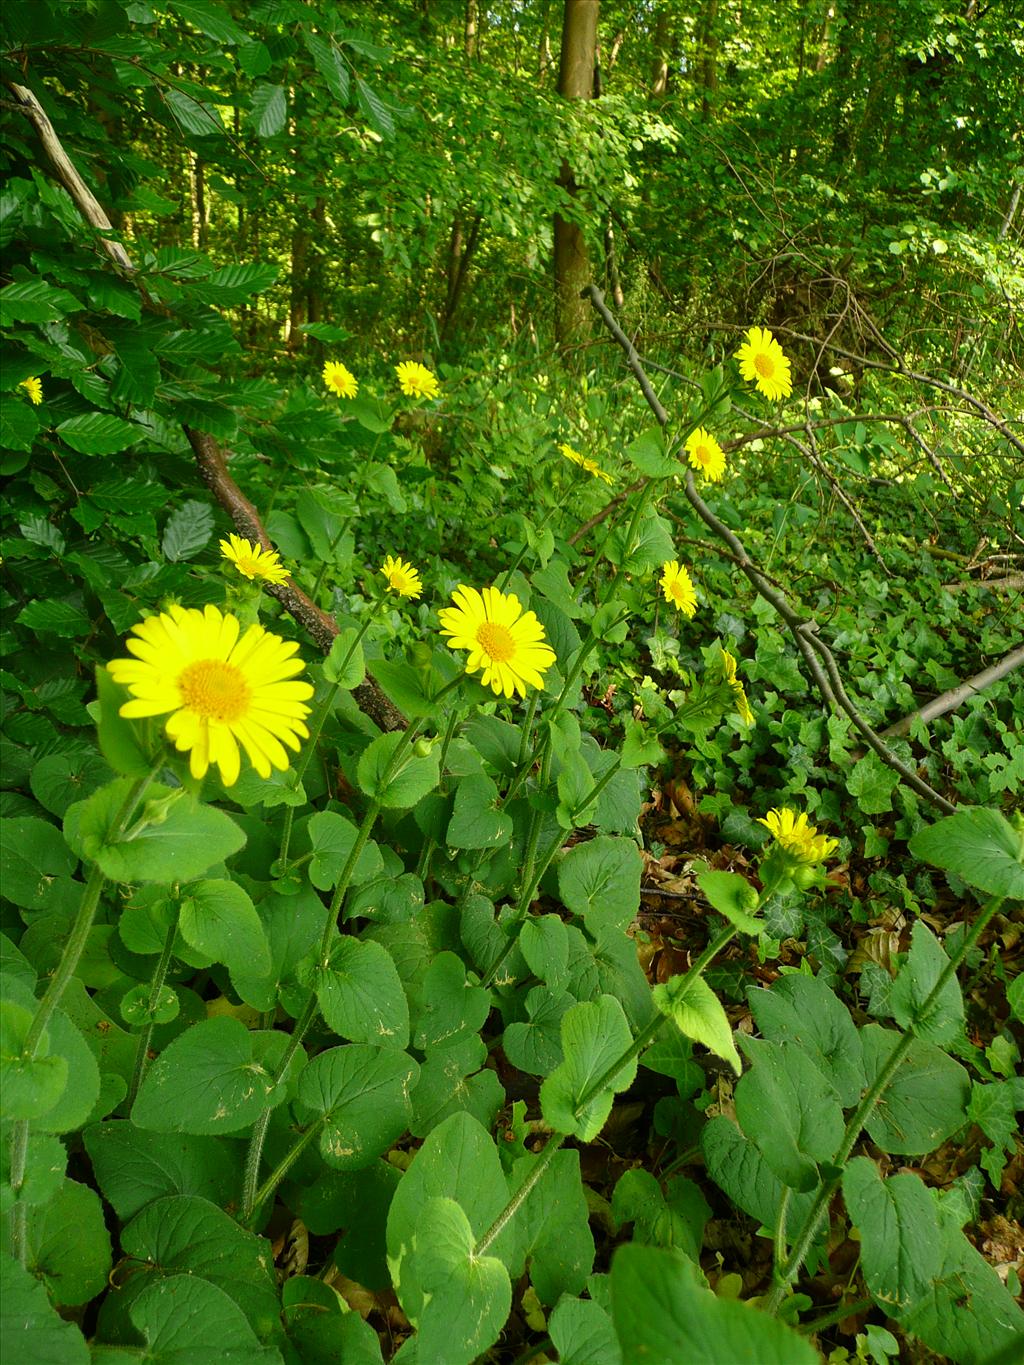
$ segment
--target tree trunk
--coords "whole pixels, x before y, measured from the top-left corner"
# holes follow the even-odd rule
[[[464,36],[464,47],[467,58],[475,59],[479,56],[478,45],[478,0],[466,0]]]
[[[664,97],[668,90],[669,68],[669,20],[664,1],[657,11],[653,36],[653,45],[654,53],[651,80],[651,96],[658,98]]]
[[[718,84],[717,60],[718,48],[717,23],[718,9],[718,0],[706,0],[702,14],[698,40],[702,95],[702,121],[707,122],[713,120]]]
[[[189,169],[189,178],[191,213],[191,234],[193,247],[198,251],[204,248],[206,236],[206,217],[205,184],[203,162],[190,150],[187,154]]]
[[[554,223],[555,327],[556,340],[563,356],[590,336],[590,309],[579,294],[592,277],[585,236],[580,226],[556,213]],[[577,100],[592,98],[600,0],[565,0],[564,9],[558,92],[564,99]],[[557,182],[570,197],[576,198],[577,188],[571,166],[563,160]]]

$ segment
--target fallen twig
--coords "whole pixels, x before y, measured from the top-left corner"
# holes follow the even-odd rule
[[[915,711],[901,718],[882,732],[884,737],[897,737],[907,734],[918,719],[926,724],[956,709],[969,699],[1024,665],[1024,645],[1005,655],[1000,661],[942,694]]]

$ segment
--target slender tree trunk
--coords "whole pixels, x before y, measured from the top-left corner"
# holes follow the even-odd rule
[[[825,14],[820,30],[818,41],[818,52],[814,70],[818,73],[823,71],[827,63],[832,24],[835,16],[834,6],[830,5]]]
[[[718,15],[718,0],[705,0],[698,40],[702,95],[702,121],[707,122],[713,120],[718,86],[717,56],[718,52],[717,19]]]
[[[544,0],[541,18],[541,28],[538,46],[538,76],[540,84],[545,85],[547,74],[553,64],[550,36],[550,16],[551,0]]]
[[[286,347],[290,353],[302,348],[304,337],[302,326],[307,320],[307,263],[310,235],[303,227],[296,225],[291,237],[290,302],[289,314],[286,330]],[[302,213],[301,207],[296,211]]]
[[[579,225],[555,214],[554,226],[555,334],[563,357],[590,335],[590,308],[579,294],[592,277],[585,236]],[[558,92],[564,99],[575,100],[592,98],[600,0],[564,0],[563,24]],[[565,193],[574,199],[578,193],[571,166],[563,160],[557,181]]]
[[[475,59],[479,56],[478,47],[478,0],[466,0],[464,38],[464,45],[466,56],[471,59]]]
[[[202,250],[205,244],[207,223],[206,212],[204,167],[202,162],[193,152],[188,152],[191,216],[191,233],[193,247],[197,250]]]
[[[669,74],[669,21],[666,6],[663,2],[657,11],[653,36],[653,46],[654,52],[651,79],[651,95],[657,99],[667,95]]]

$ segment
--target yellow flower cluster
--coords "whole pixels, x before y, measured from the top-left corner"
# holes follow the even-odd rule
[[[24,390],[33,405],[40,405],[43,399],[42,381],[37,377],[30,377],[20,382],[18,387]]]
[[[805,813],[785,807],[770,810],[766,816],[757,821],[766,826],[781,847],[801,862],[811,864],[823,862],[833,854],[838,847],[838,841],[819,834],[816,827],[810,824]]]
[[[412,361],[399,363],[395,369],[401,390],[407,396],[431,400],[439,396],[440,386],[437,376],[421,364]],[[342,361],[328,361],[324,363],[322,375],[325,386],[338,397],[352,400],[357,396],[359,388],[358,380]]]

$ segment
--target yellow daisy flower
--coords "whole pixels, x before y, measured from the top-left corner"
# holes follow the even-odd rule
[[[728,651],[721,649],[721,663],[723,678],[729,685],[735,696],[735,703],[737,711],[744,724],[752,726],[755,722],[755,718],[750,707],[743,685],[737,677],[737,661]]]
[[[410,563],[389,555],[385,559],[380,571],[386,577],[390,589],[401,596],[412,599],[420,597],[422,593],[422,584],[419,573]]]
[[[481,682],[495,693],[510,698],[514,692],[525,698],[528,687],[543,689],[543,674],[555,661],[556,655],[547,643],[543,626],[532,611],[524,612],[518,598],[492,587],[484,588],[482,594],[473,588],[462,585],[453,593],[453,606],[439,611],[442,632],[451,648],[469,650],[465,671],[472,674],[482,670]]]
[[[431,400],[439,396],[440,386],[437,377],[427,368],[416,362],[407,361],[399,364],[395,368],[401,389],[406,396]]]
[[[806,814],[786,807],[769,810],[767,817],[757,819],[767,827],[779,845],[801,862],[812,864],[824,861],[838,848],[838,841],[819,834],[816,827],[809,824]]]
[[[615,480],[592,459],[581,455],[566,443],[560,443],[558,448],[563,457],[582,468],[594,477],[603,481],[608,484],[612,484]]]
[[[660,582],[666,600],[685,615],[692,618],[697,610],[697,601],[694,587],[688,571],[679,565],[677,561],[670,561],[663,564]]]
[[[758,327],[748,329],[746,341],[735,354],[743,380],[754,382],[758,390],[770,401],[787,398],[792,393],[792,385],[789,360],[769,330]]]
[[[30,377],[20,382],[18,387],[24,390],[33,405],[40,405],[43,399],[43,392],[41,380],[37,377]]]
[[[120,708],[120,714],[131,719],[169,714],[165,729],[179,751],[190,753],[190,771],[195,778],[202,778],[212,763],[219,767],[222,784],[232,786],[240,773],[240,742],[257,772],[266,779],[274,767],[284,771],[290,762],[283,746],[299,751],[299,738],[309,737],[305,722],[314,688],[306,682],[292,680],[306,665],[295,656],[298,646],[254,624],[239,638],[241,626],[237,618],[211,605],[201,609],[174,606],[135,625],[126,646],[134,658],[115,659],[107,667],[115,681],[127,687],[133,698]]]
[[[354,376],[343,363],[334,361],[326,361],[323,368],[323,381],[328,388],[339,397],[353,400],[358,394],[358,382]]]
[[[699,469],[710,482],[718,482],[724,474],[726,462],[724,453],[717,440],[702,427],[698,427],[686,440],[685,445],[690,465],[695,469]]]
[[[227,540],[220,540],[221,555],[231,562],[240,573],[250,580],[260,578],[272,584],[281,584],[288,580],[289,574],[281,565],[278,553],[272,550],[266,550],[259,544],[240,537],[232,533]]]

